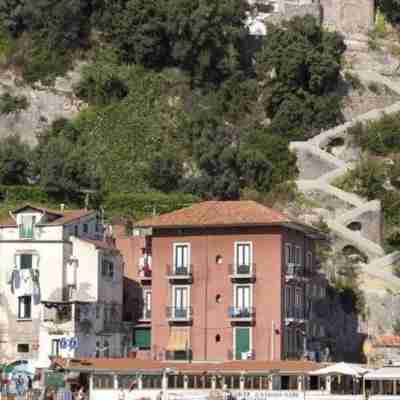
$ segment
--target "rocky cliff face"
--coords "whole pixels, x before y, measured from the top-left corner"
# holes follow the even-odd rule
[[[17,75],[12,70],[7,70],[0,73],[0,95],[7,93],[14,96],[25,96],[29,105],[26,110],[21,110],[5,115],[0,115],[0,138],[10,135],[17,134],[26,142],[33,146],[36,144],[36,134],[41,131],[58,118],[70,118],[77,114],[86,105],[74,96],[73,89],[74,85],[79,81],[82,64],[78,64],[76,68],[68,73],[66,77],[57,78],[53,86],[51,87],[38,84],[31,86],[25,85]]]

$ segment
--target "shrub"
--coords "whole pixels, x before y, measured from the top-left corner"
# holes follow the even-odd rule
[[[372,82],[368,84],[368,89],[372,92],[376,94],[380,94],[380,90],[379,85],[374,82]]]
[[[28,108],[29,104],[27,99],[26,96],[20,95],[22,96],[14,96],[9,93],[5,93],[0,96],[0,114],[8,114],[15,113]]]
[[[351,73],[348,71],[347,71],[344,73],[344,77],[347,82],[351,84],[352,88],[356,90],[362,90],[364,87],[359,77],[355,74]]]

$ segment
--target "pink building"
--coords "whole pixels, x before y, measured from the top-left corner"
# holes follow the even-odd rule
[[[252,201],[208,201],[170,213],[150,218],[136,223],[133,238],[117,239],[117,244],[126,258],[126,276],[136,282],[135,295],[140,312],[136,317],[134,345],[137,349],[137,357],[163,360],[221,361],[243,359],[270,360],[297,359],[311,354],[309,332],[310,306],[314,296],[324,296],[324,288],[320,279],[313,279],[317,274],[315,266],[315,242],[323,237],[319,232],[274,210]],[[313,350],[319,349],[313,337]],[[317,288],[313,282],[319,282]]]

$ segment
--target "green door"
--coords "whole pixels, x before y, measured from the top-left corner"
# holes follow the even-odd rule
[[[239,328],[235,328],[235,359],[239,359],[238,360],[242,359],[242,353],[248,353],[250,350],[250,328],[248,327],[241,327]]]
[[[134,345],[140,349],[150,349],[151,347],[151,330],[149,329],[137,329],[135,330],[134,341]]]

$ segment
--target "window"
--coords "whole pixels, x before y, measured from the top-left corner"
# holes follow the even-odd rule
[[[77,225],[76,224],[74,227],[74,236],[78,237],[79,230],[78,232],[79,227]]]
[[[31,317],[31,296],[23,296],[18,298],[18,318],[21,319],[30,319]]]
[[[29,215],[21,215],[20,218],[21,224],[20,222],[19,228],[19,232],[20,238],[28,239],[32,239],[34,236],[34,232],[35,216]]]
[[[102,350],[103,350],[104,359],[105,358],[109,358],[110,356],[110,345],[108,341],[109,340],[104,340],[104,346]]]
[[[20,269],[31,269],[32,267],[32,263],[33,255],[31,254],[21,254],[20,257]]]
[[[302,303],[302,292],[300,288],[296,288],[295,291],[295,304],[296,306],[300,306]]]
[[[239,274],[246,274],[250,273],[252,260],[251,247],[251,243],[236,243],[235,256],[236,258],[235,263],[237,271],[235,271]]]
[[[124,389],[131,389],[135,381],[136,382],[137,380],[137,376],[135,375],[118,375],[118,387]]]
[[[133,345],[139,349],[141,349],[146,350],[151,348],[151,330],[147,328],[136,328],[134,334],[134,341]]]
[[[221,303],[221,295],[219,294],[217,294],[215,300],[217,304]]]
[[[234,338],[235,348],[234,355],[236,360],[247,359],[251,349],[251,327],[238,327],[234,329]]]
[[[144,290],[143,293],[143,301],[144,305],[143,310],[143,317],[146,319],[150,319],[151,317],[151,311],[152,295],[152,291],[150,290]]]
[[[60,350],[60,339],[53,339],[51,342],[51,355],[57,357],[59,356]]]
[[[301,266],[302,264],[302,248],[300,246],[296,246],[295,248],[295,252],[294,257],[295,258],[294,262],[297,266]]]
[[[179,318],[187,318],[188,316],[189,298],[189,288],[186,286],[174,286],[173,291],[173,301],[174,313],[174,317]]]
[[[29,344],[25,344],[25,343],[23,344],[17,344],[17,352],[20,353],[29,353],[30,349],[30,348]]]
[[[101,348],[100,343],[98,340],[96,343],[96,352],[95,357],[98,358],[100,357],[100,350]]]
[[[83,224],[83,232],[84,234],[88,234],[89,229],[88,228],[88,224]]]
[[[114,278],[114,265],[111,261],[104,259],[103,258],[102,265],[102,275],[105,277],[112,279]]]
[[[112,375],[93,375],[93,388],[96,389],[113,389],[114,387],[114,376]]]
[[[174,244],[174,272],[179,274],[180,273],[184,273],[188,271],[189,265],[189,245],[187,244]]]
[[[306,261],[306,265],[307,269],[311,270],[312,269],[313,261],[313,255],[311,251],[309,251],[307,252]]]
[[[162,387],[162,376],[160,375],[142,375],[141,379],[142,381],[142,388],[145,389],[161,389]]]
[[[221,340],[221,337],[218,333],[215,338],[215,340],[218,344]]]

